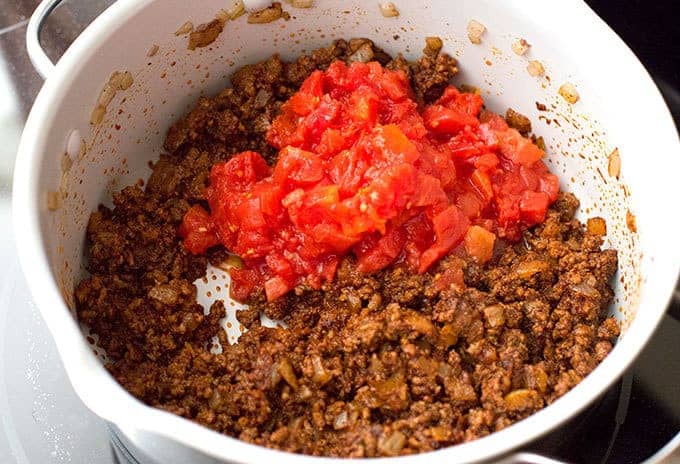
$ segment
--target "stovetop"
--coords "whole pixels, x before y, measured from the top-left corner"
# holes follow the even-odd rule
[[[106,425],[81,403],[69,383],[52,339],[31,299],[14,250],[10,220],[11,175],[17,147],[23,124],[42,82],[30,64],[24,46],[27,18],[39,0],[0,0],[0,141],[0,291],[0,463],[77,463],[110,464],[115,462]],[[680,351],[676,348],[680,335],[680,304],[676,302],[669,309],[654,337],[628,372],[589,413],[577,438],[551,444],[550,452],[554,457],[573,462],[637,463],[649,458],[667,445],[680,432]],[[662,91],[680,128],[680,30],[675,23],[676,2],[590,0],[589,4],[613,27],[640,57]],[[48,21],[42,41],[55,60],[87,24],[113,0],[67,0]],[[667,462],[680,462],[680,450],[676,450]]]

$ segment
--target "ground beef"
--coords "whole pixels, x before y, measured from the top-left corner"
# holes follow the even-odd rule
[[[467,441],[495,432],[553,402],[580,381],[608,354],[619,332],[615,321],[605,316],[613,294],[608,282],[617,269],[616,251],[601,249],[602,237],[586,234],[574,215],[579,203],[572,194],[562,194],[543,224],[527,231],[517,245],[499,243],[493,260],[483,267],[452,254],[426,275],[413,275],[397,267],[368,276],[358,272],[352,258],[341,262],[336,281],[318,290],[300,288],[269,304],[260,292],[251,299],[249,309],[237,313],[238,321],[249,329],[235,345],[229,345],[218,321],[226,314],[222,302],[214,303],[207,316],[196,302],[196,287],[191,283],[204,275],[207,262],[221,263],[226,257],[224,249],[212,249],[207,258],[186,253],[175,231],[191,203],[204,202],[203,192],[211,165],[245,149],[258,150],[273,160],[275,153],[262,138],[281,105],[313,70],[326,68],[333,60],[376,59],[390,67],[405,70],[420,101],[435,99],[457,70],[455,60],[444,54],[429,54],[415,63],[392,59],[365,38],[341,41],[286,64],[276,56],[234,72],[231,87],[212,98],[202,98],[191,112],[168,131],[164,153],[155,164],[145,190],[130,186],[115,195],[113,209],[102,206],[91,216],[87,230],[90,275],[76,289],[78,318],[99,335],[99,344],[108,352],[110,372],[125,388],[142,401],[246,441],[288,451],[318,455],[358,457],[417,453]],[[262,327],[259,314],[285,320],[288,329]],[[222,342],[222,353],[210,352],[214,335]],[[450,276],[463,273],[465,285],[456,285]]]
[[[532,128],[530,119],[522,114],[517,112],[510,107],[506,112],[505,118],[509,126],[513,128],[518,130],[521,134],[525,136],[531,132]]]

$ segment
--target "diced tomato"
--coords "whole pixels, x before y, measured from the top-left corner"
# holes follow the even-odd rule
[[[391,100],[398,101],[408,97],[409,93],[408,81],[403,71],[399,70],[394,72],[376,72],[371,74],[379,76],[379,78],[376,83],[379,89]],[[381,66],[377,62],[373,62],[368,64],[369,66],[376,65],[374,68]]]
[[[311,73],[306,80],[302,84],[298,93],[306,94],[312,96],[321,97],[324,93],[324,74],[321,70],[316,70]]]
[[[392,228],[382,236],[374,234],[368,236],[361,242],[354,249],[358,259],[357,264],[358,269],[363,272],[373,272],[384,268],[393,262],[400,253],[403,247],[406,238],[404,232],[398,228]]]
[[[255,186],[253,194],[259,198],[259,202],[262,213],[268,216],[279,216],[282,211],[282,188],[278,185],[272,182],[264,182]]]
[[[434,243],[434,234],[431,223],[427,218],[424,212],[421,212],[404,223],[402,227],[406,235],[406,242],[404,246],[405,255],[404,260],[408,268],[413,272],[417,272],[420,266],[420,261],[422,253]]]
[[[498,217],[498,221],[500,229],[499,234],[500,236],[514,240],[519,239],[516,235],[518,231],[514,226],[519,222],[520,218],[519,197],[514,195],[500,196],[496,195],[494,199],[496,206]]]
[[[185,215],[179,229],[179,234],[184,240],[184,244],[187,250],[194,254],[200,254],[205,253],[207,249],[220,243],[216,233],[214,224],[208,212],[199,205],[194,205]]]
[[[295,112],[285,112],[276,118],[266,135],[266,139],[268,143],[276,148],[282,148],[288,145],[298,146],[302,144],[303,140],[297,131],[297,125],[300,119]]]
[[[355,121],[364,123],[368,126],[371,127],[375,125],[377,119],[379,98],[374,91],[367,86],[359,88],[351,94],[349,101],[351,112],[350,117]]]
[[[446,146],[450,155],[455,159],[460,159],[467,160],[471,158],[475,158],[489,152],[491,149],[484,141],[480,139],[478,132],[473,128],[469,126],[465,126],[461,131],[454,135],[446,142]]]
[[[546,173],[541,176],[539,183],[540,183],[540,191],[546,193],[551,203],[557,200],[558,195],[559,191],[559,182],[558,177],[551,173]]]
[[[346,143],[347,139],[339,129],[329,128],[322,133],[317,149],[318,153],[324,158],[327,158],[338,153],[343,149],[347,147]]]
[[[306,116],[299,122],[296,132],[297,138],[289,141],[288,144],[308,149],[313,149],[318,143],[325,130],[333,126],[339,117],[342,110],[342,106],[340,102],[331,98],[324,94],[315,110]],[[301,140],[301,143],[295,145],[296,140]]]
[[[231,278],[230,291],[230,297],[238,301],[245,301],[253,292],[257,288],[263,284],[262,275],[255,269],[239,269],[232,267],[229,272]]]
[[[483,100],[480,95],[472,93],[461,93],[454,86],[449,86],[444,90],[443,94],[435,104],[444,106],[448,108],[456,110],[462,113],[476,118],[478,116],[483,105]]]
[[[421,116],[417,111],[417,105],[412,100],[404,100],[398,103],[392,104],[381,115],[379,122],[382,124],[396,124],[410,140],[416,140],[421,139],[426,136],[428,132],[425,127],[424,122]]]
[[[432,219],[436,240],[434,244],[422,254],[419,268],[419,272],[424,272],[436,261],[448,252],[462,240],[469,224],[468,220],[455,205],[451,205]]]
[[[478,195],[470,191],[466,191],[461,193],[457,196],[456,203],[458,207],[468,218],[472,219],[476,218],[480,215],[482,207],[482,203]]]
[[[489,176],[484,172],[479,169],[475,169],[472,173],[470,179],[473,185],[479,193],[481,197],[485,202],[489,202],[493,198],[494,194],[493,188]]]
[[[423,118],[426,127],[436,133],[443,134],[454,134],[462,130],[467,126],[476,126],[480,124],[476,118],[458,110],[449,108],[439,105],[431,105],[424,110],[423,114]]]
[[[544,153],[494,113],[484,110],[481,96],[463,93],[449,86],[435,103],[421,108],[414,99],[404,72],[385,69],[377,62],[347,64],[335,60],[326,71],[313,71],[281,109],[265,136],[268,142],[280,151],[272,169],[258,153],[246,151],[212,167],[205,195],[210,212],[197,205],[188,210],[178,231],[187,250],[196,254],[220,244],[244,259],[244,269],[232,269],[231,297],[242,301],[261,290],[271,302],[300,284],[316,289],[334,278],[338,264],[349,253],[356,255],[358,270],[372,273],[388,266],[405,266],[413,272],[426,272],[444,255],[465,253],[482,264],[492,258],[496,235],[507,241],[518,240],[525,228],[544,220],[549,204],[557,199],[559,182],[540,159]],[[434,283],[435,289],[444,290],[452,286],[464,287],[463,260],[450,257],[446,272]]]
[[[273,175],[275,184],[284,185],[288,183],[295,187],[315,184],[324,178],[324,168],[321,159],[313,153],[298,148],[287,146],[279,152],[279,160],[275,166]]]
[[[543,192],[535,192],[527,190],[522,193],[519,207],[522,219],[531,225],[540,223],[544,221],[550,200],[547,194]]]
[[[282,277],[287,280],[293,280],[295,276],[294,275],[292,267],[289,261],[282,255],[278,253],[271,253],[265,257],[265,261],[270,270],[273,274],[278,275]]]
[[[503,132],[507,130],[509,126],[505,120],[499,115],[491,111],[485,110],[480,113],[479,119],[482,124],[485,125],[495,132]]]
[[[418,159],[416,165],[420,171],[433,177],[438,178],[442,189],[446,190],[455,185],[456,177],[456,167],[454,162],[446,151],[434,146],[430,143],[418,143],[417,148],[420,154]]]
[[[278,275],[268,279],[264,283],[264,287],[267,301],[272,301],[278,298],[286,293],[295,286],[292,285],[280,276]]]
[[[522,165],[519,168],[519,174],[523,184],[526,189],[534,191],[538,189],[539,184],[540,180],[536,170],[530,167]]]
[[[390,163],[405,163],[412,164],[418,159],[419,154],[414,143],[406,137],[399,127],[393,124],[376,127],[372,132],[370,138],[365,138],[357,142],[364,146],[366,150],[372,151],[375,159],[375,155],[380,155],[380,160],[384,160]]]
[[[466,252],[479,263],[485,263],[491,259],[493,255],[493,250],[496,237],[493,233],[477,225],[472,225],[467,231],[464,241]]]
[[[448,289],[453,286],[459,288],[464,289],[465,287],[463,267],[464,263],[461,259],[456,259],[447,265],[446,269],[434,280],[432,285],[435,291],[443,291]]]
[[[269,175],[271,170],[260,154],[250,151],[246,151],[235,156],[227,163],[217,163],[212,167],[210,177],[211,184],[228,184],[234,189],[245,190],[253,183],[262,179]]]
[[[317,271],[319,275],[327,282],[331,282],[335,276],[339,261],[338,257],[334,255],[329,255],[326,259],[320,262],[317,267]]]
[[[508,159],[515,163],[523,165],[531,165],[542,158],[544,156],[544,152],[528,139],[524,137],[515,129],[511,128],[504,131],[499,131],[496,133],[498,138],[498,143],[501,154]]]
[[[495,154],[491,153],[485,153],[475,158],[473,162],[474,166],[478,169],[482,171],[487,173],[496,169],[499,163],[499,159]]]
[[[345,66],[346,84],[351,87],[351,86],[358,87],[363,84],[370,83],[369,77],[370,69],[368,65],[364,63],[353,63],[350,67]],[[340,63],[344,65],[344,61]]]
[[[260,203],[259,197],[251,197],[242,200],[234,206],[235,214],[237,217],[241,218],[241,228],[248,230],[256,230],[264,228],[267,224],[267,221],[262,213],[262,209]]]
[[[336,59],[328,68],[324,73],[325,83],[329,89],[338,88],[342,88],[347,85],[350,81],[348,78],[348,68],[344,62]],[[353,66],[355,74],[359,70],[359,66]],[[368,68],[365,66],[365,73],[368,74]]]
[[[448,200],[446,194],[442,188],[440,180],[432,176],[419,172],[417,175],[416,185],[414,194],[412,198],[410,207],[407,204],[407,209],[411,207],[419,207],[446,204]]]
[[[323,94],[323,81],[324,77],[322,71],[314,71],[305,81],[301,87],[299,92],[292,96],[286,103],[286,109],[290,109],[294,113],[301,116],[305,116],[311,113],[318,105]]]

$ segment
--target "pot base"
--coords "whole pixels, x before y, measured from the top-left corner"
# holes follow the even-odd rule
[[[536,456],[551,456],[550,462],[562,462],[555,459],[571,462],[580,461],[584,456],[574,454],[576,450],[584,450],[588,455],[588,462],[605,462],[611,445],[615,441],[618,430],[617,422],[621,422],[625,417],[630,395],[630,382],[632,378],[632,373],[628,372],[587,409],[560,427],[518,451],[525,451],[531,453],[537,453]],[[109,422],[108,427],[112,447],[117,464],[159,464],[161,462],[150,457],[118,428]],[[602,431],[596,436],[586,432],[592,429]],[[583,440],[589,440],[597,446],[589,446]],[[512,455],[502,462],[514,462]],[[140,443],[144,448],[147,443]]]

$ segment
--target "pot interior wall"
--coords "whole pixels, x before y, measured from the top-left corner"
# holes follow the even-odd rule
[[[619,250],[620,270],[615,283],[616,299],[610,311],[626,326],[634,319],[641,279],[640,239],[626,223],[634,185],[625,183],[632,167],[627,164],[635,148],[626,126],[617,115],[622,105],[601,95],[601,77],[594,77],[579,66],[579,54],[550,36],[549,30],[535,23],[512,2],[468,1],[396,2],[401,14],[395,18],[384,18],[375,2],[332,0],[319,1],[313,9],[296,9],[284,4],[292,19],[268,24],[247,24],[245,16],[230,22],[212,45],[192,51],[187,49],[188,37],[173,34],[187,20],[196,25],[210,21],[225,4],[223,0],[195,2],[167,0],[160,15],[152,2],[141,2],[126,22],[111,30],[103,46],[93,50],[72,75],[72,83],[63,95],[49,135],[48,156],[41,173],[41,193],[46,198],[49,191],[61,191],[64,198],[58,211],[48,211],[45,205],[41,223],[54,275],[70,308],[74,307],[73,288],[85,273],[85,230],[90,213],[102,202],[110,204],[111,193],[150,176],[149,162],[158,159],[167,128],[203,95],[213,95],[228,85],[229,74],[239,66],[279,53],[286,60],[340,38],[369,37],[390,54],[401,53],[411,59],[420,56],[426,36],[441,36],[447,52],[458,58],[460,73],[454,83],[479,86],[489,108],[503,113],[509,106],[531,118],[535,134],[545,137],[549,168],[559,176],[562,188],[576,194],[581,200],[581,218],[600,215],[608,221],[607,245]],[[90,115],[101,89],[112,72],[128,70],[135,78],[131,88],[117,93],[100,125],[90,125]],[[70,132],[76,128],[87,146],[81,156],[74,157],[68,171],[63,171],[61,161]],[[466,35],[466,23],[474,18],[488,27],[480,45],[471,44]],[[567,81],[576,85],[582,98],[576,105],[567,104],[558,94],[558,88]],[[608,175],[608,155],[619,146],[623,166],[620,180]],[[511,43],[521,37],[533,45],[526,57],[512,53]],[[530,77],[526,69],[529,60],[540,60],[545,67],[546,77]],[[631,176],[630,182],[641,184],[639,176]],[[223,284],[221,296],[226,298],[228,290]],[[221,295],[213,286],[213,297]],[[226,273],[214,269],[220,278]],[[543,104],[548,111],[538,111]]]

